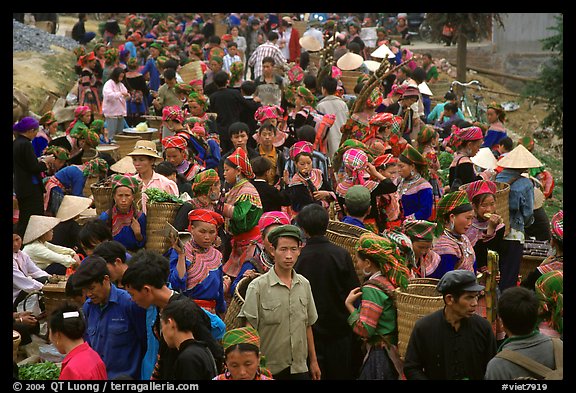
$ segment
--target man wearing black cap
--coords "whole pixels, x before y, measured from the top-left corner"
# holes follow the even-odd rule
[[[428,315],[417,321],[411,334],[405,357],[404,372],[407,379],[420,379],[451,380],[460,379],[483,380],[488,362],[495,356],[497,347],[496,340],[490,324],[487,320],[476,314],[479,294],[485,287],[478,284],[474,272],[465,270],[454,270],[448,272],[442,277],[437,286],[437,290],[442,293],[445,304],[444,308]]]

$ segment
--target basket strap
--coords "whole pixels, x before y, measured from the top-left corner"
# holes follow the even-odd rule
[[[516,351],[507,350],[503,350],[496,355],[496,357],[502,358],[514,363],[539,376],[543,378],[549,373],[553,370],[534,360],[526,356],[521,354]]]

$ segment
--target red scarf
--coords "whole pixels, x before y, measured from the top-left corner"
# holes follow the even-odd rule
[[[114,207],[113,205],[111,215],[112,213],[112,235],[115,236],[126,226],[130,226],[132,223],[132,218],[136,216],[136,219],[138,219],[141,213],[136,214],[133,205],[127,213],[120,213],[115,205]]]

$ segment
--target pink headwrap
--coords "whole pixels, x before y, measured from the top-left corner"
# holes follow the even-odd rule
[[[261,124],[267,119],[279,119],[284,111],[281,107],[277,106],[278,105],[268,106],[264,105],[259,107],[256,111],[254,115],[254,119]]]
[[[332,77],[336,79],[339,79],[342,75],[342,71],[336,66],[332,66]]]
[[[368,162],[368,158],[367,154],[363,151],[355,148],[351,148],[346,151],[343,156],[343,163],[345,167],[352,171],[352,177],[357,180],[357,184],[364,185],[365,181],[364,176],[367,171],[364,170]]]
[[[271,225],[278,224],[283,225],[287,225],[291,223],[289,217],[286,213],[279,211],[270,211],[262,214],[261,218],[259,219],[258,226],[261,232],[262,232]]]
[[[162,120],[165,121],[177,121],[181,123],[185,120],[184,119],[183,113],[180,107],[176,105],[172,106],[168,106],[163,108],[162,113]]]
[[[308,153],[313,154],[311,153],[315,150],[314,149],[313,145],[309,142],[305,141],[299,141],[290,147],[289,151],[289,155],[292,160],[295,160],[296,156],[301,153]]]

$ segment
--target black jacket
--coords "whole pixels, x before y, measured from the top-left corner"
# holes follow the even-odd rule
[[[282,206],[289,206],[291,202],[289,196],[283,192],[280,191],[273,186],[269,184],[264,180],[261,181],[253,179],[251,182],[257,190],[259,194],[262,204],[263,212],[276,211],[281,211]]]
[[[212,355],[205,343],[194,339],[190,339],[182,342],[178,351],[178,355],[173,366],[170,370],[170,380],[212,380],[217,374],[216,366]]]
[[[209,112],[219,114],[216,120],[217,132],[220,136],[220,140],[230,140],[228,129],[232,123],[240,121],[240,114],[243,109],[249,109],[249,104],[244,98],[238,90],[230,88],[221,88],[209,95]]]
[[[35,154],[31,141],[24,136],[18,135],[13,142],[13,173],[14,191],[18,197],[25,197],[39,193],[43,193],[44,187],[42,182],[41,173],[48,169],[45,163],[38,161],[38,158]]]

